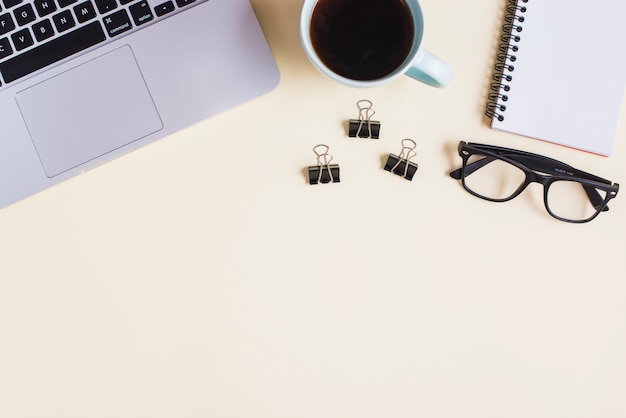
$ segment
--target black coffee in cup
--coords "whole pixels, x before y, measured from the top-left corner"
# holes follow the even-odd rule
[[[319,0],[314,8],[310,23],[310,37],[313,48],[324,65],[337,74],[350,79],[363,81],[368,80],[375,80],[386,76],[401,66],[411,51],[415,31],[411,11],[404,0]]]

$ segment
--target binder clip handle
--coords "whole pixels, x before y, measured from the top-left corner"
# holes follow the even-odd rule
[[[358,119],[349,119],[349,129],[348,136],[350,137],[379,139],[380,127],[380,121],[372,121],[372,116],[376,113],[373,109],[373,105],[372,101],[365,99],[360,99],[356,104],[359,112],[358,115]]]
[[[407,138],[406,138],[401,141],[402,147],[400,157],[406,160],[409,160],[417,155],[416,151],[415,150],[417,146],[416,142],[414,140]],[[408,143],[409,145],[406,144]]]
[[[318,144],[313,148],[313,152],[316,153],[318,166],[324,166],[329,165],[333,158],[329,153],[329,146],[328,146],[324,144]],[[323,163],[322,161],[323,158]]]
[[[407,138],[401,141],[402,147],[399,157],[390,153],[384,169],[386,170],[411,181],[415,173],[418,169],[418,165],[409,160],[417,155],[415,150],[417,146],[416,142],[411,139]]]
[[[372,116],[376,113],[373,109],[373,102],[369,100],[365,99],[360,99],[362,100],[357,101],[357,107],[359,111],[359,120],[370,121]]]

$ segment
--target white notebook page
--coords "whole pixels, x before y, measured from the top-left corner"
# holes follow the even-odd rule
[[[603,155],[611,155],[626,83],[626,0],[598,0],[591,2],[587,0],[528,0],[527,4],[519,0],[517,4],[527,6],[520,35],[511,81],[506,83],[510,85],[507,102],[498,101],[507,107],[503,113],[504,121],[493,118],[491,126],[498,129]]]

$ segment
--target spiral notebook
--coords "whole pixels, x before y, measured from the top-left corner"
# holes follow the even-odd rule
[[[486,113],[491,119],[492,128],[542,140],[606,156],[610,155],[613,149],[626,83],[626,32],[622,29],[626,18],[626,0],[600,0],[592,2],[585,0],[508,0],[507,8]]]

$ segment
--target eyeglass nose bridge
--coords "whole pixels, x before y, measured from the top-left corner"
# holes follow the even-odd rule
[[[541,184],[545,190],[549,184],[553,179],[553,177],[549,175],[540,173],[533,171],[528,170],[527,175],[526,183],[530,184],[531,183],[537,183]]]
[[[552,212],[549,207],[548,198],[548,192],[550,184],[555,180],[552,177],[552,176],[529,170],[526,173],[526,178],[524,183],[520,187],[514,195],[517,196],[524,192],[531,183],[536,183],[542,186],[543,190],[543,203],[545,208],[548,213],[554,216]]]
[[[548,187],[552,180],[551,176],[543,174],[529,170],[524,174],[526,174],[525,181],[520,186],[516,192],[515,192],[513,197],[517,196],[523,192],[531,183],[536,183],[540,184],[543,188],[544,192],[544,200],[547,193]]]

